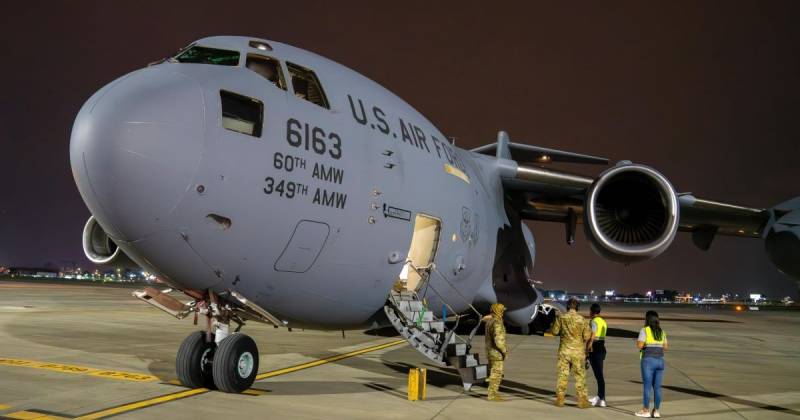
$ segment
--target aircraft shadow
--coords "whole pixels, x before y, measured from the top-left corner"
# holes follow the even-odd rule
[[[630,338],[638,338],[638,332],[617,328],[607,328],[607,337]]]

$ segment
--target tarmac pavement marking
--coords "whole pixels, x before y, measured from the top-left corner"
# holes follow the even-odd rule
[[[90,413],[76,418],[78,420],[93,420],[120,414],[131,411],[164,403],[171,401],[209,392],[209,389],[203,388],[198,388],[159,396],[157,397],[126,404]]]
[[[257,375],[255,380],[260,380],[272,377],[286,374],[305,369],[329,363],[367,353],[398,345],[407,342],[404,340],[397,340],[391,342],[365,348],[317,360],[263,373]]]
[[[94,376],[140,382],[146,382],[159,380],[156,376],[144,374],[128,372],[108,370],[72,365],[58,363],[19,359],[0,358],[0,365],[19,367],[24,367],[49,370],[63,373],[78,374],[87,374]]]
[[[3,415],[3,418],[11,419],[24,420],[55,420],[70,419],[70,417],[63,417],[61,416],[33,411],[20,411]]]
[[[10,405],[2,404],[0,404],[0,410],[5,410],[11,407]]]
[[[198,388],[159,396],[90,413],[74,418],[77,420],[95,420],[128,412],[164,403],[210,392],[208,388]],[[289,367],[266,372],[256,376],[256,380],[259,380],[286,374],[352,357],[398,345],[407,342],[404,340],[397,340],[388,343],[372,346],[349,352]],[[266,391],[254,390],[243,391],[244,394],[253,395],[265,395]]]

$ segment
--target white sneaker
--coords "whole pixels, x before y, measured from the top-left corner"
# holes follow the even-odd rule
[[[591,398],[590,397],[589,402],[590,402],[592,406],[596,406],[599,401],[600,401],[598,396],[596,396]]]
[[[599,407],[607,407],[606,401],[604,400],[599,400],[599,404],[598,402]]]
[[[659,411],[657,410],[653,410],[652,417],[656,418],[660,418],[661,416]]]
[[[633,414],[638,417],[651,417],[651,412],[648,410],[643,410],[645,409],[637,411]]]

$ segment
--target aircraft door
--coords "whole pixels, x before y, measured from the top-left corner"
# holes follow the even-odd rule
[[[414,229],[410,247],[407,254],[406,263],[403,267],[399,277],[399,281],[403,288],[407,290],[418,290],[428,277],[430,273],[429,267],[434,261],[438,247],[441,230],[441,221],[434,217],[422,214],[417,214],[414,223]]]

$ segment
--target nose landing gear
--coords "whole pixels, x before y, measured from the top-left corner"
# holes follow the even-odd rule
[[[231,393],[239,393],[249,388],[255,380],[259,365],[259,358],[257,346],[253,339],[239,332],[246,320],[271,324],[276,328],[287,324],[234,291],[225,292],[223,296],[210,291],[182,290],[194,299],[191,303],[184,303],[169,295],[171,289],[163,291],[148,287],[143,290],[134,291],[133,296],[179,319],[183,319],[193,313],[196,326],[200,315],[206,316],[206,330],[192,333],[182,342],[176,357],[176,372],[181,384],[191,388],[209,388]],[[236,322],[237,326],[233,333],[229,334],[230,321]]]
[[[258,348],[254,340],[248,336],[238,332],[244,322],[229,306],[220,302],[215,294],[209,292],[208,299],[198,299],[190,306],[195,312],[195,324],[198,314],[206,315],[207,331],[198,331],[191,334],[181,344],[176,357],[176,372],[181,383],[187,387],[217,389],[224,392],[239,393],[248,389],[253,383],[258,372],[259,362]],[[229,335],[229,325],[232,320],[239,325],[234,332]]]
[[[251,337],[241,333],[235,333],[226,337],[218,343],[206,341],[206,332],[198,331],[189,335],[183,342],[178,351],[176,359],[176,370],[178,378],[183,385],[192,388],[208,388],[230,393],[239,393],[250,388],[255,380],[259,365],[259,357],[257,345]]]

